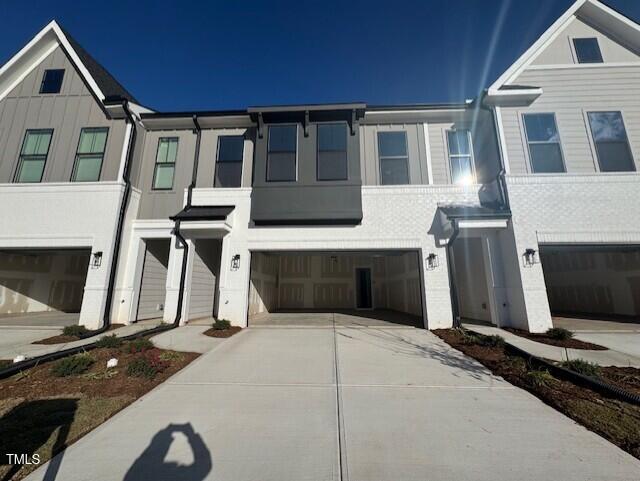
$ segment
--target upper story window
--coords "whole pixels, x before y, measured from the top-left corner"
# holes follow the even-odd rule
[[[555,116],[553,113],[538,113],[534,114],[524,114],[523,116],[532,172],[537,173],[556,173],[565,172],[563,157]]]
[[[408,154],[406,132],[402,131],[396,131],[392,132],[378,132],[378,146],[380,167],[381,181],[381,185],[396,185],[409,183],[409,177]]]
[[[636,171],[621,112],[617,111],[611,112],[589,112],[587,114],[600,168],[604,172],[615,172]]]
[[[64,69],[47,69],[44,73],[40,89],[40,94],[54,94],[60,92],[63,79],[64,75]]]
[[[173,188],[173,184],[175,171],[175,165],[177,157],[178,141],[178,137],[164,137],[159,140],[154,171],[153,186],[153,190],[169,190]]]
[[[455,184],[472,184],[475,182],[474,161],[471,134],[469,130],[463,129],[458,130],[447,130],[447,140],[449,152],[449,159],[451,171],[452,182]]]
[[[603,59],[597,38],[574,38],[573,43],[578,63],[603,63]]]
[[[347,129],[345,123],[332,123],[330,124],[318,124],[317,129],[317,179],[329,181],[340,180],[347,180],[348,176],[347,145]]]
[[[297,125],[269,125],[267,164],[267,181],[296,181],[297,175]]]
[[[242,168],[244,147],[244,136],[221,136],[218,140],[218,145],[214,186],[217,187],[241,187]]]
[[[100,178],[101,169],[105,151],[108,131],[108,128],[83,128],[81,132],[72,175],[72,181],[82,182],[85,181],[98,181]]]
[[[18,166],[15,177],[15,182],[24,183],[36,183],[41,182],[53,132],[53,129],[41,129],[37,130],[27,130],[25,136],[20,154]]]

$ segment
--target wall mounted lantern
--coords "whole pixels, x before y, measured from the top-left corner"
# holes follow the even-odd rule
[[[427,263],[427,270],[433,270],[439,267],[439,261],[438,256],[434,253],[430,253],[427,257],[426,259]]]
[[[97,251],[92,254],[92,259],[91,266],[96,269],[100,267],[102,262],[103,252],[101,251]]]
[[[524,267],[529,268],[534,266],[535,264],[539,262],[536,250],[531,248],[527,248],[524,253],[522,257],[523,257],[523,263]]]
[[[236,271],[239,269],[240,265],[240,256],[239,254],[235,254],[232,258],[231,263],[231,271]]]

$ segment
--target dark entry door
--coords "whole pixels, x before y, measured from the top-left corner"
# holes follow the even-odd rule
[[[356,289],[357,309],[371,309],[372,306],[371,268],[356,268]]]

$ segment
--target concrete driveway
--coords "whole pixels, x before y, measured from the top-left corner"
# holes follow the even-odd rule
[[[187,480],[272,481],[295,480],[419,480],[530,481],[543,479],[627,481],[638,477],[640,462],[524,392],[491,375],[479,364],[448,347],[433,335],[420,329],[346,328],[252,328],[228,340],[68,449],[57,462],[40,468],[28,480]]]

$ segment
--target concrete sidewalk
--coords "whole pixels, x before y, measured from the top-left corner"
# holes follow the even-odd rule
[[[517,389],[426,331],[411,328],[249,329],[219,344],[182,371],[67,449],[55,462],[38,468],[27,480],[94,481],[190,480],[242,481],[325,480],[376,481],[400,480],[407,481],[537,481],[541,479],[627,481],[638,478],[640,462],[595,434],[583,428],[521,389]]]
[[[527,352],[535,356],[544,358],[558,362],[575,359],[582,359],[603,366],[634,367],[640,367],[640,358],[624,352],[617,351],[612,349],[601,351],[565,348],[540,343],[514,334],[508,331],[496,327],[471,324],[462,324],[467,329],[485,335],[497,335],[504,338],[506,342]],[[603,345],[600,340],[594,337],[588,341],[597,344]],[[583,336],[577,336],[580,340]]]

